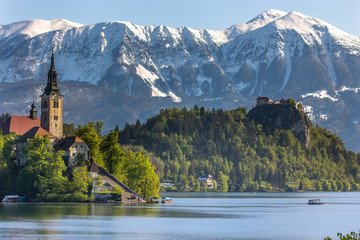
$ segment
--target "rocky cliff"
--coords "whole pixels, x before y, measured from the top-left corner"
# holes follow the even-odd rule
[[[254,120],[258,124],[262,124],[264,130],[270,133],[274,132],[276,128],[281,129],[289,130],[303,143],[308,147],[310,146],[310,125],[311,127],[310,119],[301,111],[300,111],[290,104],[264,104],[258,105],[256,107],[249,111],[248,115],[250,119]]]

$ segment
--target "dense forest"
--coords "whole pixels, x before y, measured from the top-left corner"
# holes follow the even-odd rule
[[[307,147],[296,138],[290,130],[276,129],[272,132],[264,131],[263,126],[255,123],[248,117],[246,108],[240,107],[234,110],[225,111],[221,109],[205,109],[196,106],[191,110],[174,108],[161,110],[159,114],[149,119],[143,125],[139,120],[133,125],[126,124],[123,130],[119,130],[119,142],[124,145],[134,145],[141,146],[148,151],[153,153],[159,158],[154,162],[161,182],[174,183],[177,191],[199,191],[200,189],[197,178],[204,174],[210,174],[214,176],[219,187],[218,191],[280,191],[305,190],[341,191],[358,190],[360,181],[360,155],[346,150],[343,143],[339,137],[323,128],[311,125],[311,140],[310,147]]]
[[[85,141],[90,149],[90,155],[102,166],[142,196],[156,196],[159,192],[160,182],[174,184],[162,190],[183,191],[207,191],[206,187],[200,185],[198,178],[202,175],[209,174],[215,176],[216,186],[212,191],[292,191],[296,190],[337,191],[359,190],[360,176],[360,154],[346,150],[340,138],[323,128],[310,125],[311,142],[309,147],[298,140],[290,130],[276,128],[271,130],[260,124],[256,124],[248,115],[246,108],[240,107],[234,110],[210,109],[196,107],[192,109],[164,109],[143,124],[139,121],[132,125],[126,124],[122,131],[117,127],[108,134],[102,134],[103,123],[98,122],[76,127],[72,124],[64,124],[64,131],[67,136],[76,135]],[[18,167],[14,150],[19,136],[12,134],[0,135],[0,196],[7,194],[21,194],[29,199],[45,201],[90,201],[89,188],[92,181],[88,176],[87,167],[90,162],[78,156],[76,167],[66,168],[62,159],[62,151],[55,152],[49,142],[49,138],[35,138],[28,141],[23,151],[27,158],[26,165]]]

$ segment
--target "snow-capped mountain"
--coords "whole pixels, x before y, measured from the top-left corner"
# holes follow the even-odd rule
[[[224,30],[198,30],[187,27],[173,28],[166,26],[141,26],[128,22],[107,22],[90,25],[77,24],[64,20],[45,21],[41,20],[29,20],[6,25],[0,25],[0,80],[3,90],[14,84],[19,84],[24,81],[30,81],[36,84],[45,84],[51,51],[54,50],[56,67],[61,83],[82,82],[93,85],[98,91],[107,91],[138,101],[152,102],[153,109],[146,116],[165,106],[192,106],[198,104],[227,108],[242,105],[253,106],[257,96],[262,95],[276,99],[291,97],[303,103],[314,121],[340,134],[346,142],[350,137],[354,144],[348,143],[354,150],[355,144],[354,138],[359,140],[360,124],[359,94],[360,84],[360,38],[346,33],[323,21],[295,12],[288,13],[270,9],[244,24],[236,24]],[[7,103],[15,99],[3,99],[0,112],[6,110]],[[123,123],[125,119],[110,119],[110,124]],[[143,116],[144,112],[134,111],[135,107],[131,111],[136,116]],[[73,95],[70,87],[67,94]],[[72,117],[68,121],[76,121]]]

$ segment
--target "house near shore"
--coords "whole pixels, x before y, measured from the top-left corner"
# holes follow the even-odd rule
[[[205,186],[208,189],[213,189],[214,187],[214,178],[213,176],[208,174],[209,175],[203,175],[198,178],[199,182],[201,186]]]
[[[143,203],[145,202],[143,198],[114,176],[102,167],[97,164],[92,158],[91,160],[91,164],[88,170],[90,175],[90,177],[94,179],[91,193],[94,197],[96,201],[105,201],[112,200],[113,196],[116,191],[116,188],[120,188],[122,191],[121,198],[117,200],[123,203],[128,203],[132,204],[136,203]]]
[[[79,154],[83,160],[85,160],[89,159],[89,152],[90,150],[86,143],[83,140],[76,136],[70,136],[72,137],[67,137],[63,138],[56,142],[57,143],[53,146],[55,151],[63,150],[66,152],[63,156],[64,162],[65,160],[65,165],[71,167],[76,165],[76,158]]]

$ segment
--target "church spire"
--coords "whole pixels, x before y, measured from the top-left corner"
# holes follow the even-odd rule
[[[45,94],[48,95],[51,93],[59,93],[59,88],[57,84],[58,83],[57,74],[55,69],[54,56],[54,51],[52,51],[51,61],[51,65],[48,74],[48,78],[47,85],[45,89]]]
[[[54,57],[54,51],[52,51],[51,61],[51,65],[50,70],[56,72],[55,68]]]

